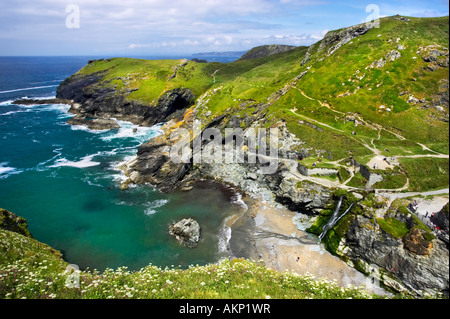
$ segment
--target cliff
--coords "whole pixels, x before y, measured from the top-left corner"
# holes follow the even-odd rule
[[[411,18],[406,21],[387,17],[380,20],[380,29],[360,25],[329,32],[322,40],[308,48],[300,47],[268,53],[257,48],[249,58],[230,63],[200,63],[184,60],[153,61],[130,59],[113,59],[92,61],[84,68],[61,83],[56,97],[73,100],[72,112],[86,119],[118,118],[146,126],[164,121],[163,134],[141,145],[135,158],[122,167],[129,180],[123,185],[151,183],[163,191],[190,190],[193,182],[201,178],[215,179],[234,186],[245,192],[284,204],[291,209],[319,217],[316,231],[322,227],[327,213],[336,200],[333,193],[342,188],[356,198],[366,200],[373,189],[400,191],[422,191],[448,187],[448,17],[428,19]],[[441,270],[448,266],[448,251],[425,230],[406,226],[400,238],[385,231],[400,223],[408,225],[396,212],[375,215],[370,206],[357,206],[359,210],[341,219],[325,238],[328,249],[348,260],[355,266],[375,263],[387,273],[385,280],[392,275],[399,284],[391,284],[394,289],[415,291],[448,290],[448,279]],[[202,163],[175,163],[169,154],[174,145],[192,150],[194,142],[211,128],[223,133],[226,128],[241,129],[244,135],[258,128],[278,128],[277,168],[273,174],[261,174],[274,157],[267,150],[256,163],[212,162],[212,152],[203,152],[213,145],[210,139],[202,139],[200,148],[191,153],[204,156]],[[171,135],[181,128],[189,133],[187,140]],[[253,155],[245,145],[241,147],[245,160]],[[224,150],[230,142],[221,137],[219,149]],[[194,133],[194,121],[199,121],[199,129]],[[422,178],[425,169],[429,179]],[[418,274],[426,272],[422,279]]]
[[[252,49],[247,52],[241,57],[237,60],[245,60],[266,57],[291,50],[295,48],[295,46],[283,45],[265,45],[257,47],[256,47]]]

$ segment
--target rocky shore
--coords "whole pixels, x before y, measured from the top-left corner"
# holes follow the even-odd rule
[[[303,147],[303,142],[288,130],[287,121],[281,118],[270,122],[266,117],[268,110],[293,88],[309,71],[309,67],[260,103],[242,102],[238,108],[229,108],[217,116],[203,105],[221,88],[213,88],[197,97],[190,88],[179,87],[164,91],[159,98],[148,104],[128,97],[135,89],[114,87],[110,80],[103,81],[104,72],[78,73],[63,81],[57,91],[57,98],[71,100],[70,112],[76,115],[70,124],[79,125],[99,125],[104,128],[115,128],[112,118],[147,126],[163,123],[162,134],[141,145],[135,157],[121,166],[128,180],[120,188],[125,189],[131,184],[151,184],[164,193],[177,190],[190,191],[195,182],[203,179],[214,180],[231,186],[246,196],[248,211],[227,221],[232,230],[229,246],[233,255],[263,260],[265,264],[278,270],[291,269],[300,272],[308,271],[337,280],[343,284],[366,281],[364,274],[398,292],[410,292],[418,295],[438,291],[448,292],[449,286],[448,244],[443,243],[413,212],[408,210],[406,202],[389,199],[364,188],[342,187],[341,183],[305,175],[299,159],[320,155],[317,150]],[[264,148],[256,163],[214,162],[214,152],[203,152],[207,149],[215,151],[207,139],[200,140],[200,150],[192,147],[207,129],[242,129],[244,134],[261,127],[278,129],[278,144],[275,174],[262,174],[263,169],[275,158]],[[360,25],[328,33],[322,41],[317,53],[329,57],[336,54],[340,48],[370,31],[370,27]],[[311,220],[308,232],[319,235],[327,224],[337,203],[341,198],[343,211],[348,212],[329,230],[320,245],[316,238],[294,226],[293,218],[299,213],[305,214]],[[193,150],[192,157],[201,154],[201,163],[173,161],[170,153],[174,146]],[[241,149],[246,160],[253,155],[245,144]],[[177,66],[174,77],[169,78],[171,84],[186,64]],[[219,148],[226,153],[226,143],[235,144],[222,138]],[[204,121],[198,132],[194,130],[195,119]],[[309,49],[302,64],[307,64],[312,57]],[[239,110],[251,107],[252,113],[238,114]],[[178,129],[189,132],[189,137],[185,140]],[[357,164],[350,154],[344,162]]]
[[[372,277],[367,277],[357,270],[351,267],[343,261],[326,250],[317,237],[302,230],[294,223],[295,218],[299,215],[274,202],[269,202],[262,199],[248,196],[243,199],[249,208],[246,212],[228,221],[232,231],[229,245],[233,256],[249,258],[263,263],[267,267],[281,272],[292,271],[301,274],[310,274],[318,278],[324,278],[335,282],[343,287],[351,286],[365,286],[369,291],[381,295],[390,295],[389,292],[380,287],[379,282],[375,282]]]

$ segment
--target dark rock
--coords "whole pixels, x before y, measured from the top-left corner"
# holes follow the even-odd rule
[[[423,237],[421,232],[420,229],[414,227],[411,230],[408,234],[403,237],[403,241],[404,247],[413,253],[420,255],[429,256],[432,248],[432,243],[428,241]]]
[[[138,150],[136,159],[125,165],[124,169],[125,173],[133,183],[138,184],[150,183],[163,192],[170,192],[180,187],[184,178],[192,167],[192,163],[174,163],[170,157],[170,148],[176,142],[169,139],[169,135],[163,134],[152,139],[140,146]]]
[[[207,63],[207,60],[194,58],[195,59],[190,60],[197,63]]]
[[[23,99],[14,101],[13,104],[20,105],[35,105],[54,104],[64,104],[71,105],[73,101],[66,99],[55,98],[53,99],[42,99],[38,100],[32,99]]]
[[[87,117],[100,118],[115,118],[141,125],[149,126],[175,118],[179,117],[184,113],[185,109],[193,104],[195,97],[189,89],[183,88],[177,88],[166,93],[157,101],[156,105],[146,105],[134,100],[128,99],[127,96],[131,91],[121,93],[106,84],[101,82],[103,73],[96,73],[94,74],[84,75],[76,74],[63,81],[57,89],[57,98],[73,100],[74,102],[69,112],[76,114],[82,114]]]
[[[32,237],[32,236],[28,229],[27,221],[23,218],[16,215],[4,209],[0,209],[0,229],[18,233],[27,237],[33,238]]]
[[[197,221],[191,218],[187,219],[184,219],[169,226],[169,234],[175,237],[181,244],[186,246],[190,248],[195,248],[200,240],[200,232],[201,228]]]
[[[105,130],[116,129],[120,128],[120,126],[116,121],[112,119],[98,118],[92,118],[81,115],[77,115],[73,118],[68,120],[67,123],[71,125],[80,125],[88,127],[89,129],[96,130]]]
[[[285,45],[264,45],[262,46],[256,47],[252,49],[246,53],[240,58],[239,57],[238,61],[243,60],[253,59],[265,57],[284,52],[291,50],[297,47],[293,46]]]
[[[369,24],[362,24],[343,29],[335,31],[328,32],[322,40],[318,50],[319,52],[327,48],[327,54],[330,55],[332,54],[343,45],[349,42],[353,39],[362,35],[368,32],[373,26]]]
[[[388,281],[380,280],[395,290],[401,291],[399,287],[404,286],[410,290],[418,293],[438,291],[449,291],[449,252],[445,244],[436,239],[431,242],[426,241],[419,230],[415,228],[402,239],[398,239],[386,233],[375,223],[371,217],[358,215],[354,217],[347,232],[341,241],[341,246],[346,253],[338,252],[342,257],[355,263],[363,261],[367,264],[373,264],[383,269],[389,275]]]
[[[448,235],[449,233],[449,203],[447,203],[439,212],[434,214],[434,215],[431,219],[432,222],[441,229],[445,231]]]

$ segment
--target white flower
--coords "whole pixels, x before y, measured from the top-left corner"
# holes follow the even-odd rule
[[[266,294],[265,299],[271,299],[271,298],[268,294],[267,296]]]
[[[201,282],[200,285],[204,286],[206,284],[203,282]]]

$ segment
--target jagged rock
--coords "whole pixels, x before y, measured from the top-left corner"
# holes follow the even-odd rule
[[[22,99],[14,101],[13,104],[20,105],[34,105],[53,104],[66,104],[71,105],[73,101],[66,99],[53,98],[51,99],[38,99],[40,100],[32,99]]]
[[[187,219],[184,219],[169,226],[169,234],[175,237],[181,244],[186,246],[190,248],[195,248],[200,240],[200,232],[201,228],[197,221],[191,218]]]
[[[299,183],[294,179],[284,178],[279,185],[276,192],[277,201],[285,205],[291,210],[305,213],[314,214],[318,213],[322,209],[323,209],[330,200],[332,196],[330,190],[323,186],[307,181]]]
[[[155,105],[146,105],[134,100],[128,99],[127,96],[132,91],[122,92],[118,92],[112,87],[101,82],[104,74],[100,72],[92,74],[86,75],[75,74],[63,81],[57,88],[57,98],[72,100],[74,102],[69,112],[95,118],[116,118],[120,120],[129,121],[135,124],[150,126],[161,122],[165,122],[175,118],[179,118],[184,113],[185,109],[189,107],[193,104],[195,97],[189,89],[183,88],[177,88],[167,92],[161,96]]]
[[[404,247],[413,253],[417,254],[418,255],[422,255],[429,256],[432,248],[432,243],[426,240],[425,239],[422,234],[420,230],[420,229],[414,227],[411,230],[404,238],[403,236],[403,241]]]
[[[23,218],[16,215],[15,214],[8,211],[0,208],[0,229],[18,233],[27,237],[32,237],[32,236],[28,229],[27,221]]]
[[[393,237],[385,232],[373,221],[372,216],[356,215],[353,219],[346,234],[341,240],[340,246],[345,247],[345,255],[342,256],[357,263],[362,260],[370,264],[374,264],[390,273],[391,283],[384,281],[384,283],[394,289],[397,287],[406,286],[410,290],[418,293],[427,292],[431,293],[435,290],[444,291],[449,289],[449,253],[448,249],[444,243],[437,239],[429,243],[423,239],[420,231],[412,229],[409,237],[406,235],[404,240]],[[429,254],[418,254],[418,252],[425,253],[428,248]],[[399,284],[392,284],[393,281]]]
[[[336,31],[332,31],[328,32],[322,40],[318,50],[319,52],[327,48],[328,48],[327,54],[328,56],[332,54],[342,46],[357,37],[363,35],[369,31],[373,26],[369,24],[363,23],[365,24],[361,24],[347,28]]]
[[[105,130],[116,129],[120,128],[120,125],[116,121],[112,119],[98,118],[93,118],[82,115],[77,115],[71,119],[70,119],[66,122],[71,125],[80,125],[88,127],[89,129],[96,130]]]
[[[396,60],[401,57],[401,56],[400,52],[399,52],[395,50],[391,50],[391,51],[387,53],[385,57],[386,59],[386,61],[391,62]]]
[[[170,139],[170,135],[167,133],[156,137],[141,145],[138,150],[136,158],[125,164],[123,168],[125,173],[133,183],[138,184],[150,183],[163,192],[169,192],[174,190],[180,186],[184,177],[189,171],[192,166],[192,163],[175,163],[171,160],[170,153],[171,146],[176,142]]]
[[[449,203],[447,203],[442,209],[431,218],[431,221],[437,226],[448,234],[449,234]]]
[[[241,57],[237,60],[243,60],[254,59],[269,56],[287,51],[296,48],[295,46],[283,45],[264,45],[252,49],[246,53]]]

